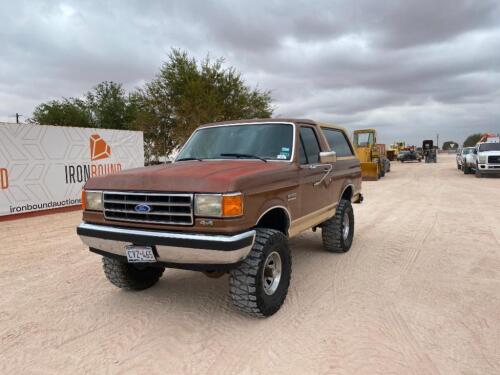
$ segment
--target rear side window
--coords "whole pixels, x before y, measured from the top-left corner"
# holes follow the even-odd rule
[[[300,160],[302,164],[312,164],[319,163],[319,158],[320,148],[318,140],[315,133],[313,129],[309,127],[301,127],[300,131],[301,147],[302,148]]]
[[[353,152],[345,135],[342,131],[326,128],[322,128],[323,131],[326,137],[331,150],[335,151],[339,157],[349,156],[353,156]]]

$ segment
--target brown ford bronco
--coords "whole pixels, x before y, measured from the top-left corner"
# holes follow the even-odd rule
[[[362,202],[360,164],[345,130],[340,127],[307,120],[283,119],[264,119],[210,124],[199,127],[186,143],[173,163],[123,171],[119,173],[88,180],[82,193],[83,221],[77,228],[77,233],[90,250],[103,256],[104,273],[111,283],[121,288],[139,290],[153,286],[168,267],[202,271],[211,277],[229,272],[230,295],[235,306],[244,312],[257,316],[269,316],[279,310],[287,295],[291,274],[291,257],[287,239],[307,230],[321,228],[323,245],[326,251],[342,253],[349,250],[353,241],[354,219],[351,203]]]

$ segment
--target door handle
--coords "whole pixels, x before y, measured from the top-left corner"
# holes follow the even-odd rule
[[[313,186],[317,186],[321,184],[323,182],[333,169],[333,165],[329,165],[325,167],[324,172],[325,172],[321,179],[313,184]]]

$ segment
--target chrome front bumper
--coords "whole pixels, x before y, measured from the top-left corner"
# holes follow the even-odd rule
[[[480,172],[491,173],[500,173],[500,164],[479,164],[478,166]]]
[[[245,259],[251,250],[255,239],[256,232],[252,230],[232,236],[222,235],[215,235],[193,234],[134,229],[82,223],[77,228],[77,233],[84,244],[92,250],[97,250],[104,255],[108,254],[118,256],[126,257],[125,246],[130,245],[136,245],[151,246],[155,249],[158,262],[176,264],[195,264],[208,265],[213,264],[218,265],[233,264]]]

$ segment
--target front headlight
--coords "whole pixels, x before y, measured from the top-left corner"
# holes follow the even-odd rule
[[[195,215],[205,217],[235,217],[243,215],[243,202],[241,193],[237,193],[235,194],[197,194],[195,197]]]
[[[480,163],[486,163],[486,156],[479,156],[478,160],[479,160]]]
[[[82,201],[83,209],[86,210],[102,211],[103,209],[102,192],[100,191],[84,191],[86,190],[82,191]]]

